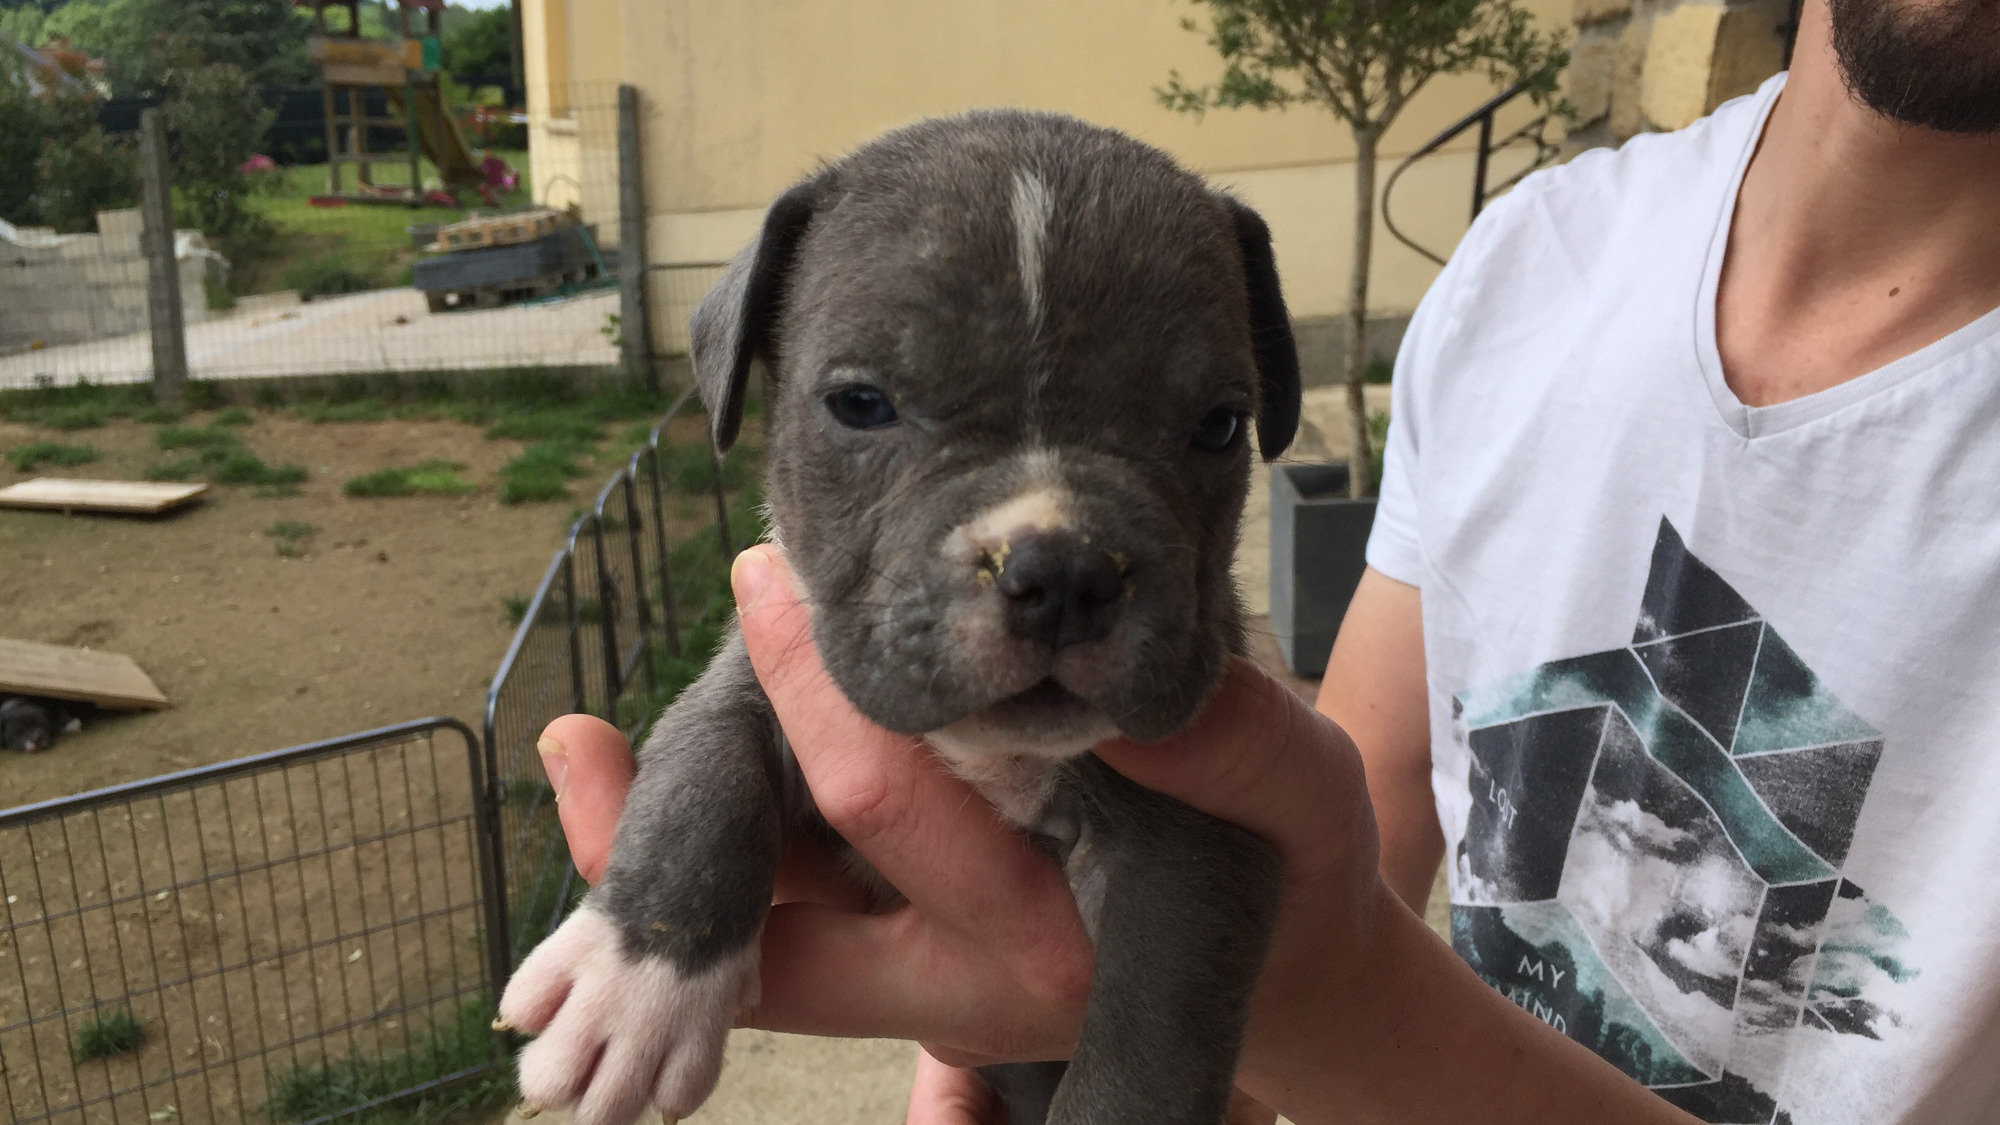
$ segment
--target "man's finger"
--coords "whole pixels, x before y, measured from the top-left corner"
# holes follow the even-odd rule
[[[615,827],[636,770],[634,755],[624,736],[611,724],[590,715],[574,714],[559,717],[546,727],[537,748],[556,797],[558,811],[573,860],[584,880],[596,884],[609,857]]]
[[[976,928],[1004,944],[1011,925],[1044,918],[1051,908],[1074,914],[1073,900],[1048,859],[1001,821],[990,805],[965,783],[947,774],[920,740],[887,732],[863,718],[827,676],[812,640],[810,614],[797,595],[781,555],[772,547],[759,545],[741,554],[732,572],[743,635],[756,672],[792,745],[817,805],[832,826],[860,851],[889,882],[940,924]]]
[[[920,1046],[905,1125],[992,1125],[1004,1121],[1002,1108],[990,1088],[972,1071],[945,1065]]]
[[[1359,758],[1346,734],[1250,661],[1237,656],[1195,722],[1164,741],[1146,744],[1117,739],[1098,747],[1099,757],[1134,781],[1255,833],[1286,852],[1293,861],[1315,867],[1346,862],[1353,847],[1366,846],[1374,831],[1366,802],[1355,797],[1366,790]],[[1346,832],[1329,831],[1329,817],[1348,819]]]

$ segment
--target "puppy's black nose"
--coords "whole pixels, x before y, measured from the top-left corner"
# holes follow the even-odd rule
[[[1067,531],[1048,531],[1019,536],[991,561],[996,587],[1006,598],[1006,621],[1011,633],[1054,649],[1100,640],[1110,633],[1123,591],[1123,567],[1114,556],[1089,544],[1080,534]]]

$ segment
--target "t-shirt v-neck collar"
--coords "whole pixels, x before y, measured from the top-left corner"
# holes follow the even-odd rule
[[[1993,310],[1928,345],[1872,371],[1801,398],[1763,407],[1745,406],[1727,384],[1717,342],[1716,315],[1719,280],[1740,191],[1748,168],[1787,77],[1780,73],[1755,95],[1761,100],[1751,128],[1746,131],[1714,223],[1693,310],[1692,341],[1695,363],[1722,423],[1742,438],[1754,439],[1795,429],[1894,387],[2000,333],[2000,307]]]

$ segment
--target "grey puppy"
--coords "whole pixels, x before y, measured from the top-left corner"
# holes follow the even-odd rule
[[[1088,752],[1107,737],[1161,740],[1193,718],[1243,640],[1230,566],[1250,472],[1249,425],[1268,459],[1288,445],[1300,414],[1297,359],[1264,222],[1138,141],[1062,116],[986,111],[891,132],[787,191],[693,317],[693,369],[720,448],[736,438],[753,359],[768,371],[767,493],[773,529],[813,610],[813,636],[830,676],[862,714],[887,729],[925,737],[943,761],[1063,862],[1097,954],[1081,1037],[1073,1061],[985,1068],[1014,1122],[1218,1123],[1226,1111],[1250,994],[1268,944],[1282,874],[1276,856],[1252,836],[1126,781]],[[736,634],[699,680],[665,712],[643,749],[604,880],[517,972],[501,1004],[502,1024],[540,1034],[520,1058],[522,1095],[531,1106],[575,1105],[581,1125],[623,1125],[651,1102],[671,1120],[691,1114],[711,1093],[732,1019],[757,997],[759,939],[782,846],[795,833],[829,837]]]

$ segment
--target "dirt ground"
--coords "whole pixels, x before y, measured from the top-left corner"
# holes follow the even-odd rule
[[[512,633],[501,599],[532,593],[582,495],[611,465],[582,478],[572,502],[502,506],[495,497],[495,473],[523,443],[487,440],[477,427],[441,420],[311,424],[280,412],[262,411],[242,432],[250,447],[269,463],[298,462],[311,474],[294,497],[260,497],[253,488],[218,486],[197,506],[164,516],[142,518],[0,510],[0,636],[126,653],[146,670],[174,704],[163,713],[86,714],[85,728],[42,755],[0,754],[0,808],[433,714],[456,715],[478,730],[486,685]],[[41,439],[90,443],[102,454],[95,463],[40,474],[130,480],[161,459],[151,426],[116,420],[102,428],[61,435],[0,422],[0,451]],[[341,492],[345,480],[369,471],[435,459],[459,461],[480,490],[466,497],[349,498]],[[283,520],[316,526],[300,557],[282,557],[267,530]],[[0,480],[26,479],[0,466]]]
[[[512,633],[502,598],[532,594],[576,507],[615,466],[592,464],[569,502],[504,506],[495,499],[496,470],[524,447],[455,422],[308,423],[280,411],[260,411],[242,436],[267,463],[302,463],[311,474],[296,496],[262,497],[252,488],[217,486],[200,506],[157,518],[130,518],[0,510],[0,635],[130,654],[174,702],[162,713],[86,713],[85,728],[38,756],[0,752],[0,809],[427,715],[454,715],[478,730],[486,688]],[[437,996],[439,983],[477,978],[469,899],[435,892],[420,930],[364,924],[390,909],[362,892],[352,920],[328,908],[366,886],[411,895],[383,873],[402,869],[427,882],[466,865],[409,851],[424,834],[334,847],[324,872],[309,864],[277,886],[231,882],[154,899],[175,878],[144,863],[194,822],[184,800],[136,810],[134,844],[107,856],[108,887],[87,891],[67,878],[40,888],[41,909],[77,919],[0,946],[0,1026],[57,999],[119,992],[107,971],[162,981],[190,973],[206,982],[135,997],[134,1009],[156,1034],[139,1053],[69,1070],[62,1024],[15,1030],[34,1037],[55,1101],[147,1086],[72,1120],[146,1119],[171,1102],[180,1121],[250,1119],[263,1094],[255,1076],[224,1086],[155,1085],[163,1073],[241,1055],[256,1068],[276,1060],[249,1045],[285,1042],[279,1028],[313,1010],[355,1019],[404,986]],[[739,1032],[725,1084],[699,1120],[764,1121],[780,1106],[835,1124],[897,1120],[907,1085],[912,1050],[905,1044],[803,1039]],[[138,480],[162,455],[152,426],[117,420],[101,428],[61,434],[0,422],[0,452],[41,439],[94,445],[98,461],[41,475]],[[438,459],[457,461],[480,490],[466,497],[348,498],[340,488],[353,475]],[[13,873],[62,855],[61,839],[47,831],[7,841]],[[209,813],[201,833],[245,833],[246,856],[274,847],[256,824]],[[317,527],[298,558],[282,556],[267,528],[287,520]],[[200,931],[144,950],[130,941],[199,924]],[[244,910],[273,897],[307,906],[296,915]],[[117,958],[75,958],[64,949],[120,947]],[[361,1034],[394,1046],[394,1017]],[[25,1085],[0,1099],[33,1116]],[[355,820],[343,835],[360,841],[380,834]],[[409,810],[378,814],[404,824],[426,821]],[[330,997],[335,980],[350,980],[355,996]],[[259,995],[237,994],[246,977],[264,986]],[[0,466],[0,483],[27,477]],[[459,825],[439,827],[457,848]]]

